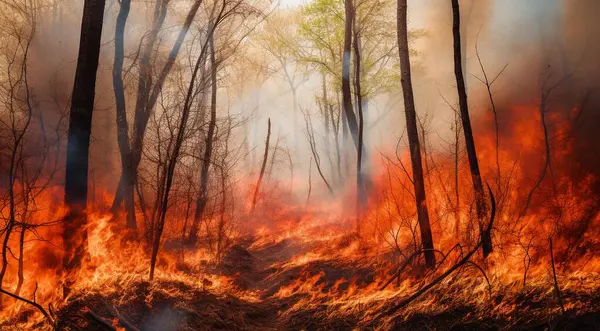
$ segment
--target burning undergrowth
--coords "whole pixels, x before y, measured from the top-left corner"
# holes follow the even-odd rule
[[[424,267],[410,192],[410,181],[402,167],[408,156],[401,153],[390,153],[379,161],[380,173],[374,177],[367,209],[362,210],[359,235],[353,227],[356,220],[348,216],[348,205],[353,209],[354,196],[323,198],[310,204],[295,202],[273,188],[253,214],[236,214],[238,225],[219,247],[213,234],[218,222],[207,222],[196,245],[192,246],[183,239],[177,225],[169,228],[156,264],[156,278],[148,282],[149,244],[122,226],[122,220],[106,214],[90,214],[87,227],[89,255],[77,274],[78,280],[65,300],[60,293],[59,255],[51,245],[26,246],[38,258],[28,265],[22,295],[38,304],[49,315],[45,317],[30,304],[3,297],[6,313],[1,316],[0,325],[28,328],[55,328],[70,330],[187,330],[222,329],[234,330],[425,329],[444,330],[453,329],[492,330],[597,329],[600,324],[600,261],[596,253],[600,248],[598,222],[597,177],[584,166],[571,167],[573,142],[552,149],[553,171],[536,186],[529,178],[536,177],[530,165],[539,163],[541,158],[534,151],[545,144],[536,120],[521,119],[516,129],[532,149],[515,153],[511,148],[519,142],[505,137],[500,152],[502,167],[511,169],[509,174],[490,184],[490,218],[486,224],[494,239],[496,251],[486,259],[481,258],[474,216],[468,175],[453,176],[452,160],[442,155],[429,159],[436,164],[427,171],[437,263],[432,270]],[[494,140],[484,135],[480,149],[483,160],[494,165]],[[37,217],[48,219],[58,218],[62,210],[50,208]],[[570,132],[569,127],[557,125],[552,132],[559,138]],[[460,201],[454,201],[452,179],[461,187]],[[526,117],[539,111],[534,107],[523,107],[518,109]],[[495,169],[491,166],[486,175],[494,179]],[[577,167],[586,176],[573,176]],[[186,224],[175,218],[171,224]]]
[[[332,244],[320,246],[331,253],[323,256],[308,250],[288,261],[285,251],[300,251],[297,238],[290,238],[253,250],[247,250],[240,246],[233,246],[222,262],[179,274],[161,274],[154,282],[146,282],[144,273],[121,274],[75,290],[65,306],[56,312],[59,327],[69,330],[105,330],[109,327],[145,330],[287,330],[407,329],[425,329],[442,330],[455,329],[486,330],[511,329],[535,330],[556,329],[596,329],[600,322],[600,274],[593,272],[575,272],[558,277],[566,311],[563,315],[553,289],[549,270],[540,267],[524,286],[521,277],[491,267],[484,276],[475,266],[465,266],[442,281],[430,291],[407,306],[387,316],[376,317],[418,291],[438,275],[416,266],[407,268],[398,278],[391,277],[395,268],[386,254],[349,255],[342,250],[349,240],[345,235]],[[450,256],[441,270],[452,264]],[[382,290],[383,284],[391,279],[391,283]]]

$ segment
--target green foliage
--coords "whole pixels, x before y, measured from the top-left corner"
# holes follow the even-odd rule
[[[380,93],[398,89],[400,85],[396,29],[395,0],[355,0],[356,12],[356,22],[355,27],[360,35],[361,60],[362,75],[361,80],[363,97],[370,98]],[[297,36],[301,39],[298,43],[298,49],[295,53],[299,62],[310,64],[329,77],[330,87],[335,90],[340,88],[341,84],[342,59],[345,21],[344,0],[314,0],[301,8],[298,23]],[[419,30],[410,32],[409,39],[413,41],[424,36],[424,32]],[[411,49],[411,53],[415,58],[418,54]]]
[[[345,19],[344,0],[313,0],[294,11],[284,11],[270,16],[267,21],[261,28],[256,40],[260,48],[266,51],[267,58],[259,57],[255,58],[268,73],[278,72],[287,75],[286,79],[302,76],[306,76],[316,71],[326,76],[328,91],[335,93],[341,89],[341,80]],[[359,36],[361,52],[361,76],[362,94],[364,98],[372,98],[379,94],[400,89],[400,75],[397,43],[396,20],[396,0],[355,0],[356,18],[355,27]],[[409,32],[409,43],[425,36],[423,29]],[[418,70],[418,53],[411,48],[413,67]]]

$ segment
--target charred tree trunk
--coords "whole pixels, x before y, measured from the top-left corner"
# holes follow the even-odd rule
[[[123,186],[121,188],[121,192],[127,214],[127,227],[135,230],[136,226],[134,196],[134,175],[132,172],[132,155],[129,137],[124,87],[122,75],[124,56],[124,33],[127,20],[130,9],[130,4],[131,0],[122,0],[120,9],[117,17],[115,31],[115,49],[113,69],[112,73],[114,94],[115,95],[116,109],[117,139],[121,157],[122,175]]]
[[[353,46],[355,57],[354,61],[355,63],[355,74],[354,78],[355,82],[355,89],[357,101],[358,125],[358,136],[357,159],[357,205],[358,217],[359,219],[361,210],[366,204],[366,192],[363,177],[362,170],[364,146],[363,145],[364,120],[363,113],[361,82],[361,57],[360,46],[359,31],[357,30],[356,23],[353,21],[353,31],[354,35],[353,42]],[[359,225],[357,221],[357,232],[359,229]]]
[[[468,108],[467,95],[463,73],[461,48],[460,25],[460,9],[458,0],[452,0],[453,20],[454,56],[454,70],[457,84],[460,112],[467,153],[470,167],[476,201],[476,209],[480,234],[482,238],[482,249],[484,258],[488,256],[492,251],[492,246],[491,237],[487,236],[491,233],[484,231],[483,221],[486,211],[484,190],[480,173]]]
[[[212,33],[209,37],[211,71],[211,93],[210,118],[202,163],[200,183],[201,186],[198,198],[196,202],[196,207],[193,221],[190,233],[189,242],[193,245],[197,240],[197,234],[199,230],[199,225],[205,209],[208,198],[209,167],[211,162],[213,147],[213,138],[216,125],[216,113],[217,91],[217,68],[214,45],[214,37]]]
[[[454,152],[454,183],[455,203],[454,214],[455,220],[454,229],[456,238],[459,238],[460,232],[459,230],[460,226],[460,205],[459,182],[459,162],[460,144],[459,146],[460,138],[460,117],[457,111],[455,111],[454,118],[454,142],[453,146]]]
[[[435,266],[435,261],[434,248],[426,200],[422,163],[415,108],[411,76],[410,60],[409,56],[407,22],[407,0],[398,0],[397,17],[398,44],[400,61],[401,76],[401,80],[406,117],[406,124],[409,142],[415,194],[417,213],[421,236],[422,245],[424,250],[426,265],[431,268]]]
[[[105,0],[86,0],[84,5],[77,65],[72,96],[68,133],[65,181],[65,206],[69,209],[63,224],[63,239],[65,251],[63,258],[64,280],[64,295],[68,294],[70,287],[74,281],[74,271],[80,266],[84,256],[86,248],[87,233],[85,228],[87,219],[86,215],[89,147],[92,123],[97,68],[98,66]]]
[[[342,82],[342,89],[343,109],[346,116],[347,123],[355,145],[358,149],[358,126],[356,117],[352,105],[352,101],[350,81],[350,64],[352,41],[352,30],[354,18],[354,10],[352,0],[345,0],[345,23],[343,55]]]

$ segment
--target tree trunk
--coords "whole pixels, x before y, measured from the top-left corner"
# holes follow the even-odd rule
[[[208,197],[209,166],[210,166],[213,148],[213,138],[216,125],[216,113],[217,91],[217,67],[214,46],[214,37],[211,33],[209,37],[211,72],[211,105],[209,126],[206,139],[204,155],[202,162],[201,175],[200,181],[201,185],[199,195],[196,204],[195,214],[190,233],[189,241],[191,244],[195,244],[197,239],[197,234],[199,230],[199,225],[205,209]]]
[[[401,75],[401,80],[406,117],[406,124],[408,136],[413,174],[413,180],[418,220],[421,236],[422,245],[424,250],[426,265],[431,268],[435,266],[435,261],[434,248],[426,200],[420,147],[416,117],[416,113],[412,85],[408,43],[407,14],[407,0],[398,0],[397,28]]]
[[[122,175],[123,185],[121,188],[121,192],[127,214],[127,227],[135,230],[136,226],[134,196],[134,175],[132,172],[132,156],[129,138],[125,97],[123,80],[122,75],[124,56],[124,33],[127,20],[130,9],[130,0],[122,0],[120,9],[116,20],[115,35],[115,48],[113,69],[112,73],[114,94],[115,95],[116,109],[117,137],[121,157]]]
[[[357,159],[357,175],[356,179],[357,191],[357,232],[359,229],[359,221],[361,209],[366,206],[366,192],[363,179],[362,168],[364,147],[363,144],[364,120],[363,115],[362,94],[361,87],[361,58],[359,33],[355,22],[353,22],[353,31],[354,35],[353,46],[355,57],[354,61],[355,63],[355,74],[354,78],[355,82],[355,91],[357,100],[358,126],[358,136]]]
[[[255,189],[252,202],[250,214],[254,211],[257,201],[260,188],[264,174],[268,157],[269,146],[271,131],[271,122],[269,117],[268,122],[268,128],[264,154],[261,168],[258,180]]]
[[[334,139],[336,154],[336,159],[337,181],[340,186],[343,182],[341,163],[341,154],[339,138],[340,115],[338,111],[338,117],[334,117],[334,105],[332,104],[329,108],[330,115],[332,119],[332,122],[334,130]]]
[[[460,144],[459,146],[460,138],[460,115],[455,110],[454,119],[454,130],[455,128],[454,137],[454,182],[455,204],[454,212],[455,222],[454,226],[455,230],[455,237],[459,239],[460,231],[459,233],[460,221],[460,210],[459,177],[459,162]]]
[[[65,177],[65,205],[68,209],[67,215],[63,224],[63,241],[65,250],[63,258],[64,280],[64,296],[68,294],[70,287],[74,281],[74,271],[80,266],[85,253],[87,236],[86,225],[86,214],[89,146],[91,132],[97,70],[99,58],[105,0],[86,0],[84,4],[79,50],[73,90],[68,132],[66,170]]]
[[[111,208],[112,213],[116,213],[124,198],[125,194],[129,190],[127,181],[125,177],[131,174],[134,181],[135,179],[138,160],[138,153],[141,159],[141,146],[138,152],[138,141],[143,140],[144,130],[140,129],[142,122],[143,124],[144,114],[148,100],[148,96],[152,83],[151,55],[158,37],[158,34],[164,22],[166,15],[166,3],[161,0],[156,0],[152,27],[148,34],[147,41],[142,50],[139,63],[139,71],[135,110],[134,112],[133,143],[131,149],[131,161],[128,169],[123,169],[113,204]],[[115,37],[118,32],[119,26],[116,26]],[[117,46],[117,40],[115,40],[115,53]],[[120,155],[122,159],[126,159],[127,156]],[[121,14],[122,8],[119,13],[118,19]]]
[[[343,57],[342,80],[342,89],[343,109],[346,116],[347,123],[355,145],[358,149],[358,126],[356,117],[352,105],[352,100],[350,82],[350,64],[352,40],[352,31],[354,16],[354,10],[352,2],[354,0],[345,0],[345,23]]]
[[[488,232],[484,231],[484,227],[483,220],[485,216],[486,210],[484,190],[480,173],[472,130],[470,121],[467,98],[466,89],[463,75],[460,32],[460,10],[458,0],[452,0],[453,20],[454,56],[454,69],[457,85],[459,103],[462,125],[473,184],[476,201],[476,209],[480,234],[482,237],[482,249],[484,258],[488,256],[492,251],[492,242]]]
[[[21,231],[19,239],[19,247],[18,266],[18,270],[17,274],[18,276],[18,280],[17,285],[15,291],[15,295],[20,295],[20,292],[22,288],[24,281],[24,244],[25,236],[27,229],[25,225],[21,226]]]
[[[332,115],[329,110],[329,98],[327,93],[327,89],[326,78],[325,73],[321,73],[322,103],[321,110],[324,117],[324,128],[325,136],[324,140],[325,146],[325,152],[328,158],[329,163],[330,167],[330,172],[333,184],[337,186],[340,183],[336,183],[335,166],[333,159],[331,157],[331,147],[330,143],[331,129],[333,123],[333,119]]]

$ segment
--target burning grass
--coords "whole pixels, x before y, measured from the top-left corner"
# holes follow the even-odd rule
[[[428,274],[416,265],[385,289],[379,289],[393,270],[386,254],[366,257],[335,255],[307,259],[308,250],[290,262],[285,259],[276,263],[272,262],[289,250],[298,251],[297,243],[292,237],[275,244],[248,251],[236,245],[227,254],[226,263],[210,265],[183,273],[163,273],[153,282],[146,281],[146,273],[121,274],[97,280],[76,289],[65,305],[56,312],[60,329],[73,330],[107,330],[104,326],[92,321],[84,314],[89,310],[118,327],[125,327],[117,316],[142,330],[339,330],[362,329],[397,330],[431,329],[436,330],[506,330],[510,329],[535,330],[555,329],[574,330],[596,330],[600,325],[600,274],[596,272],[574,272],[559,276],[566,312],[562,314],[554,293],[549,270],[542,267],[533,272],[524,286],[520,276],[498,267],[487,268],[490,285],[476,268],[465,267],[452,274],[427,293],[396,313],[374,321],[373,317],[409,296],[434,278],[436,273]],[[341,236],[333,246],[347,244],[347,237]],[[45,323],[39,322],[34,327],[43,327]],[[222,274],[234,274],[228,278]]]

